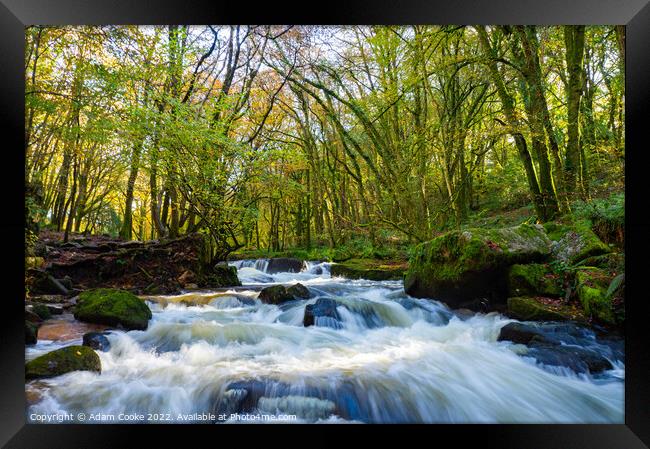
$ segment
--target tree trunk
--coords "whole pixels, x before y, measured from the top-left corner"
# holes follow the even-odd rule
[[[581,77],[583,73],[584,38],[585,26],[564,26],[564,35],[566,50],[566,59],[568,74],[567,97],[567,127],[568,141],[566,150],[565,167],[565,184],[568,192],[573,193],[576,189],[576,178],[582,172],[579,142],[579,120],[580,102],[583,89],[583,83]]]

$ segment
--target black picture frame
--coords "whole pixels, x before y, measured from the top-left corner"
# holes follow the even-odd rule
[[[201,0],[177,2],[172,0],[134,2],[127,0],[90,1],[78,0],[0,0],[0,115],[6,128],[0,139],[2,147],[3,216],[0,222],[0,241],[5,253],[1,299],[0,418],[0,443],[9,447],[85,447],[131,447],[137,444],[133,431],[150,442],[155,438],[170,442],[180,439],[181,444],[197,444],[200,437],[219,445],[225,433],[248,445],[252,437],[280,443],[292,440],[306,446],[339,444],[342,432],[349,435],[363,432],[381,440],[390,433],[407,442],[441,443],[446,439],[456,445],[474,437],[482,446],[529,448],[640,448],[650,446],[650,357],[647,342],[648,299],[643,285],[650,248],[650,219],[646,218],[647,190],[643,158],[649,153],[645,111],[650,103],[650,5],[647,0],[575,0],[569,3],[558,0],[418,1],[357,1],[349,0],[311,5],[311,11],[302,6],[269,2],[259,5]],[[625,418],[625,425],[458,425],[414,426],[296,426],[289,429],[283,425],[257,427],[172,425],[52,425],[26,424],[24,377],[24,343],[23,322],[24,276],[22,263],[24,231],[24,196],[20,194],[24,181],[20,167],[24,165],[24,26],[32,24],[166,24],[171,23],[194,24],[214,23],[391,24],[626,24],[626,142],[630,151],[626,151],[626,260],[627,268]]]

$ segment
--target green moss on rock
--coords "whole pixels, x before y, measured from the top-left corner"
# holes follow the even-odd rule
[[[550,301],[544,302],[540,299],[534,297],[524,296],[518,297],[510,297],[507,301],[507,314],[512,317],[520,320],[529,321],[537,320],[542,321],[554,321],[577,320],[582,321],[584,318],[579,310],[569,306]]]
[[[558,297],[562,296],[564,292],[561,284],[561,280],[560,276],[554,273],[548,265],[544,264],[528,264],[524,265],[516,264],[510,267],[508,271],[508,290],[510,296],[519,296],[528,295]]]
[[[351,279],[365,279],[381,281],[382,280],[398,280],[402,278],[407,267],[405,262],[390,263],[386,261],[370,259],[351,259],[344,262],[332,264],[330,268],[330,272],[332,276],[339,276]]]
[[[577,271],[576,276],[576,292],[586,314],[590,315],[599,322],[609,325],[614,325],[619,324],[622,319],[612,297],[608,297],[607,292],[609,286],[612,278],[605,270],[593,267],[589,267]]]
[[[84,346],[69,346],[45,354],[27,363],[25,367],[27,379],[54,377],[73,371],[83,370],[97,372],[101,372],[101,364],[99,356],[91,348]]]
[[[611,252],[610,248],[598,238],[594,232],[589,228],[588,224],[581,222],[571,225],[566,225],[555,223],[546,224],[545,226],[550,238],[553,242],[551,246],[553,257],[566,264],[573,265],[587,258],[602,255]]]
[[[624,255],[620,253],[609,253],[601,255],[589,257],[581,261],[578,265],[588,267],[596,267],[605,270],[613,275],[624,272],[625,270],[625,264]]]
[[[240,286],[242,285],[237,275],[237,270],[235,266],[230,266],[224,262],[220,262],[214,266],[210,272],[205,275],[205,282],[202,282],[203,286],[218,288],[221,287]]]
[[[49,309],[46,305],[42,304],[36,304],[32,306],[32,311],[37,315],[43,320],[47,320],[51,317],[51,313]]]
[[[82,321],[113,326],[120,326],[126,329],[132,329],[143,330],[147,328],[149,319],[152,317],[151,311],[144,301],[128,291],[112,289],[96,289],[86,291],[80,294],[74,312],[75,318]]]
[[[476,300],[482,298],[492,302],[505,300],[507,287],[506,283],[507,267],[513,264],[543,261],[549,256],[551,243],[542,226],[523,224],[515,227],[499,229],[470,229],[463,231],[452,231],[416,247],[404,277],[405,290],[410,295],[418,297],[427,297],[444,301],[453,307],[466,307],[476,310]]]

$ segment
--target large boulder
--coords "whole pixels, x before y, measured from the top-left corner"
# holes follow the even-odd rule
[[[101,363],[98,355],[90,348],[86,346],[79,346],[75,345],[66,347],[47,353],[27,363],[25,367],[27,379],[55,377],[73,371],[84,370],[86,371],[101,372]]]
[[[547,264],[515,264],[510,267],[508,271],[508,292],[509,296],[536,295],[550,297],[559,297],[563,295],[564,291],[560,276],[554,272]]]
[[[507,315],[520,320],[531,321],[531,320],[546,321],[564,321],[571,320],[584,321],[581,311],[573,306],[564,304],[561,300],[554,300],[550,298],[522,296],[520,297],[511,297],[507,299]]]
[[[140,330],[144,330],[148,327],[148,322],[152,317],[151,311],[144,301],[128,291],[112,289],[96,289],[86,291],[80,294],[74,312],[74,317],[79,320],[92,323],[103,324],[110,326],[119,326],[129,330],[135,329]]]
[[[551,243],[542,226],[523,224],[515,227],[499,229],[476,229],[452,231],[416,247],[404,277],[404,285],[406,293],[412,296],[429,298],[443,301],[453,308],[465,308],[482,311],[499,309],[504,303],[507,296],[507,269],[510,265],[543,261],[549,256]]]
[[[308,304],[305,308],[303,320],[303,325],[307,327],[312,325],[330,327],[336,329],[342,328],[341,318],[337,310],[338,302],[330,298],[318,298],[315,304]]]
[[[622,303],[618,301],[615,295],[608,295],[608,289],[613,279],[611,275],[606,271],[602,269],[594,267],[586,267],[576,271],[576,294],[586,314],[591,315],[596,321],[606,325],[617,325],[622,323],[624,318],[624,308]]]
[[[301,271],[303,267],[304,263],[302,260],[295,258],[281,257],[279,258],[273,258],[269,259],[268,265],[266,269],[266,273],[272,274],[282,272],[288,272],[297,273]]]
[[[544,225],[552,242],[551,247],[551,251],[554,258],[567,265],[573,265],[587,258],[602,255],[611,252],[611,249],[597,237],[587,224],[579,222],[572,225],[561,224],[553,222],[549,222]]]
[[[357,259],[351,259],[344,262],[332,264],[330,268],[331,275],[335,277],[339,276],[350,279],[365,279],[381,281],[384,280],[401,280],[408,265],[404,262],[390,262],[379,260]]]

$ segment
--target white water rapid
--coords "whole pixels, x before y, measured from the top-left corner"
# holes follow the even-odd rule
[[[201,414],[212,413],[222,416],[216,422],[245,422],[242,416],[290,417],[290,422],[435,423],[624,423],[624,363],[590,334],[580,341],[609,358],[615,368],[595,375],[538,364],[523,345],[497,340],[501,327],[514,321],[496,313],[459,317],[437,301],[411,298],[404,293],[401,281],[374,281],[331,278],[328,263],[306,263],[300,273],[267,273],[268,260],[234,262],[244,287],[146,298],[154,315],[146,331],[110,331],[110,351],[100,353],[102,374],[79,371],[26,384],[39,393],[27,410],[28,416],[58,413],[117,416],[121,414],[141,414],[144,422],[177,422],[202,422]],[[273,284],[289,285],[299,282],[308,287],[313,298],[289,302],[280,306],[263,304],[256,298],[261,288]],[[303,327],[304,307],[324,297],[337,300],[340,328],[318,326]],[[28,360],[58,347],[82,343],[81,339],[58,342],[42,340],[25,351]]]

